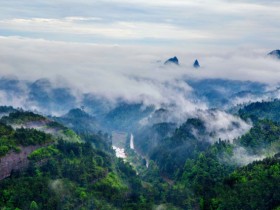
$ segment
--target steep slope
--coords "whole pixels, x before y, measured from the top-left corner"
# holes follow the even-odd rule
[[[118,160],[112,161],[111,156],[98,150],[94,150],[90,144],[71,143],[60,141],[57,144],[35,150],[28,157],[30,161],[29,168],[25,171],[13,174],[11,178],[0,181],[1,190],[0,195],[0,208],[11,208],[30,209],[35,202],[39,209],[90,209],[94,208],[103,209],[132,209],[138,207],[145,209],[149,209],[149,205],[140,201],[140,197],[143,192],[140,182],[137,178],[135,173],[129,165]]]
[[[23,126],[36,124],[39,129],[43,126],[49,126],[50,121],[46,117],[29,112],[15,112],[7,116],[3,117],[0,127],[0,143],[1,147],[0,172],[0,208],[9,209],[31,209],[36,207],[38,209],[90,209],[94,208],[103,209],[138,209],[136,208],[148,209],[152,208],[147,194],[135,172],[128,163],[116,158],[112,149],[110,149],[110,143],[109,136],[101,134],[82,135],[83,140],[88,143],[80,143],[65,139],[66,141],[57,139],[56,135],[47,134],[34,128],[14,128],[4,123],[14,124]],[[59,124],[55,124],[57,130]]]
[[[49,133],[53,135],[57,138],[61,138],[70,141],[76,141],[74,142],[80,141],[80,138],[70,129],[48,118],[43,116],[29,111],[18,110],[14,112],[13,112],[8,115],[4,116],[0,119],[0,122],[2,122],[15,128],[32,128]]]
[[[29,163],[28,156],[30,153],[39,148],[52,144],[59,138],[61,138],[61,134],[66,131],[71,133],[73,135],[62,135],[67,139],[73,141],[77,141],[77,136],[68,129],[61,125],[53,122],[42,116],[31,112],[27,112],[16,110],[10,107],[1,107],[1,111],[7,111],[9,114],[2,117],[0,121],[0,164],[1,168],[0,173],[0,179],[2,179],[10,176],[13,171],[19,171],[27,167]],[[48,134],[42,131],[44,130],[49,132],[47,133],[52,133],[55,135]]]

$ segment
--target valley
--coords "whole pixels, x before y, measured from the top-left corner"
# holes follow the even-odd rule
[[[277,196],[279,186],[274,184],[280,182],[280,127],[278,117],[280,108],[278,99],[245,102],[241,104],[234,104],[224,101],[225,93],[216,92],[215,96],[203,91],[198,93],[194,92],[197,96],[206,100],[209,108],[203,110],[197,109],[191,112],[179,112],[180,108],[175,104],[165,104],[159,108],[155,106],[121,101],[113,105],[106,111],[107,107],[98,115],[94,108],[84,104],[78,108],[74,107],[62,115],[45,115],[37,110],[27,111],[9,106],[0,106],[1,117],[0,122],[1,179],[0,208],[12,208],[28,209],[35,202],[39,209],[78,209],[83,208],[116,209],[236,209],[247,204],[246,209],[255,209],[257,205],[264,209],[278,209],[280,201]],[[228,94],[246,98],[247,94],[239,94],[239,92],[251,91],[252,85],[259,89],[257,98],[275,94],[278,90],[267,92],[263,84],[221,80],[194,82],[200,92],[202,86],[207,85],[207,90],[227,84]],[[28,191],[24,185],[34,182],[34,187]],[[22,200],[17,191],[30,195]],[[276,196],[271,203],[267,193]],[[61,192],[65,193],[63,197],[58,196]],[[248,201],[252,195],[256,198]],[[94,103],[103,104],[102,100]],[[44,196],[51,198],[48,202]],[[266,191],[259,190],[264,187]],[[241,197],[240,191],[244,192]],[[42,100],[34,98],[31,100]]]
[[[0,8],[0,210],[280,210],[280,50],[279,46],[280,28],[280,0],[275,0],[158,0],[154,1],[146,0],[84,0],[80,1],[68,0],[2,0]]]

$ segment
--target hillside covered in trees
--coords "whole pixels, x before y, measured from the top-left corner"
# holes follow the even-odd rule
[[[240,117],[251,123],[249,130],[242,135],[232,139],[221,139],[217,133],[221,130],[211,131],[205,119],[198,117],[189,119],[179,126],[173,123],[159,123],[155,121],[140,128],[135,133],[135,148],[131,148],[128,137],[125,149],[127,156],[125,160],[116,157],[115,152],[112,148],[112,135],[99,131],[95,131],[96,127],[78,126],[75,133],[75,126],[70,129],[67,125],[78,125],[91,119],[96,123],[96,119],[78,110],[73,114],[60,118],[48,117],[10,107],[0,107],[4,114],[0,121],[0,141],[1,161],[6,160],[10,156],[17,157],[27,148],[32,147],[26,156],[22,157],[26,164],[22,164],[10,171],[10,175],[0,180],[0,209],[159,209],[247,209],[279,209],[280,205],[279,195],[280,171],[280,125],[277,119],[278,109],[267,109],[267,103],[272,107],[277,107],[278,100],[247,105],[239,111]],[[234,121],[229,129],[238,129],[241,125]]]

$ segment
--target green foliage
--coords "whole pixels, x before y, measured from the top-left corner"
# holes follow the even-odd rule
[[[145,181],[144,185],[150,195],[152,195],[154,203],[159,202],[171,203],[177,207],[185,209],[276,209],[279,205],[279,188],[273,183],[279,183],[278,176],[279,172],[279,163],[269,169],[265,167],[247,168],[238,169],[238,163],[231,161],[235,153],[235,149],[242,146],[249,155],[270,155],[279,150],[280,136],[280,128],[279,124],[269,120],[256,120],[251,130],[243,136],[235,140],[233,144],[227,141],[219,141],[212,145],[208,144],[206,138],[209,134],[206,130],[203,122],[197,119],[190,119],[178,128],[171,137],[166,136],[157,140],[157,146],[153,148],[151,153],[149,154],[151,159],[149,168],[146,172],[141,171],[140,177]],[[260,165],[267,165],[267,159],[260,163]],[[274,176],[273,178],[269,179],[270,176]],[[269,207],[265,207],[266,203]]]
[[[18,145],[16,141],[15,140],[14,135],[15,133],[12,127],[4,124],[2,123],[0,123],[0,157],[4,156],[11,150],[19,151]]]
[[[29,122],[38,121],[45,121],[46,119],[46,118],[40,115],[36,114],[32,112],[29,112],[17,111],[9,114],[9,116],[5,116],[0,120],[6,124],[20,124],[18,125],[24,124]]]
[[[0,146],[0,157],[6,155],[10,149],[8,146],[2,145],[4,146]]]
[[[12,137],[8,136],[9,137],[5,136],[1,136],[3,137],[0,137],[0,157],[5,156],[10,150],[14,150],[18,151],[18,148],[16,142]]]
[[[47,123],[47,127],[50,128],[56,129],[59,130],[65,130],[68,128],[59,123],[54,121],[51,121]]]
[[[18,128],[20,129],[16,129],[14,136],[15,140],[17,144],[25,146],[32,145],[40,145],[52,142],[53,140],[52,136],[43,132],[32,128],[30,129]]]
[[[13,150],[17,152],[20,150],[19,146],[40,145],[41,145],[53,142],[54,140],[52,136],[43,132],[39,131],[35,129],[30,129],[20,128],[15,130],[10,126],[8,126],[2,123],[0,123],[0,157],[6,155],[9,151]]]
[[[278,183],[280,183],[280,163],[279,159],[275,158],[269,158],[262,161],[259,161],[237,170],[224,180],[223,186],[220,190],[217,197],[213,201],[218,201],[218,205],[213,203],[213,205],[218,206],[218,209],[261,209],[265,210],[272,209],[279,207],[280,203],[280,187]]]
[[[31,161],[32,160],[37,161],[47,159],[52,157],[52,158],[59,154],[59,150],[55,148],[55,146],[51,145],[53,146],[43,147],[38,149],[32,152],[28,157]]]
[[[253,120],[254,122],[258,120],[259,119],[268,119],[276,122],[280,122],[280,111],[279,113],[280,107],[280,100],[276,99],[274,101],[266,102],[258,102],[252,103],[239,110],[239,114],[243,119],[247,119],[249,118]]]
[[[205,139],[200,139],[200,138],[205,138],[206,134],[206,129],[203,122],[198,119],[188,119],[188,120],[177,129],[176,129],[174,133],[171,137],[163,139],[159,146],[154,149],[150,156],[150,158],[156,162],[159,166],[161,172],[170,177],[173,178],[176,176],[176,173],[180,173],[184,166],[186,160],[189,159],[194,158],[201,152],[205,151],[210,145]],[[196,135],[193,134],[196,133]]]
[[[235,141],[237,144],[247,148],[250,152],[254,153],[258,153],[265,149],[266,149],[271,146],[275,142],[279,142],[280,140],[280,124],[278,123],[273,122],[269,120],[260,120],[256,122],[256,123],[250,130],[249,132],[236,140]]]
[[[8,125],[15,125],[28,128],[34,128],[50,132],[57,138],[63,138],[64,140],[76,142],[81,142],[81,140],[79,136],[72,130],[57,122],[49,120],[49,119],[43,116],[36,114],[32,112],[26,112],[21,110],[17,110],[13,112],[12,112],[7,116],[5,116],[1,118],[1,122]],[[34,141],[29,138],[26,142],[25,138],[25,143],[29,145],[31,144],[34,145]],[[1,125],[0,127],[0,135],[1,133]]]
[[[73,130],[69,129],[65,129],[60,132],[62,133],[61,138],[62,138],[68,141],[77,142],[81,142],[81,139],[80,138]]]
[[[230,144],[223,141],[219,141],[212,146],[205,152],[201,153],[194,159],[190,159],[186,161],[183,172],[182,174],[178,174],[178,182],[176,186],[177,191],[182,193],[181,200],[176,199],[176,204],[182,207],[194,209],[196,206],[200,206],[200,209],[204,209],[206,207],[210,205],[212,197],[217,194],[216,187],[220,185],[225,177],[227,177],[234,169],[234,167],[220,160],[222,158],[230,153]]]
[[[115,173],[111,172],[107,174],[107,176],[102,179],[94,184],[94,189],[96,189],[99,191],[101,191],[103,196],[110,199],[111,200],[119,199],[123,196],[122,195],[121,193],[125,193],[128,189],[127,188],[121,181]]]
[[[36,209],[89,209],[97,207],[107,206],[111,209],[117,208],[126,209],[137,209],[132,206],[137,206],[140,201],[144,209],[149,209],[148,199],[141,200],[140,197],[144,195],[141,181],[137,177],[131,166],[118,159],[114,160],[112,156],[99,150],[93,149],[90,143],[75,143],[59,141],[55,144],[35,150],[29,155],[30,165],[26,171],[15,173],[11,178],[0,181],[0,208],[13,208],[27,209],[31,208]]]
[[[254,120],[254,124],[248,133],[232,142],[219,140],[211,145],[208,141],[209,133],[200,119],[190,119],[175,130],[174,124],[166,123],[156,124],[149,129],[145,128],[140,132],[148,132],[142,135],[145,141],[141,146],[142,152],[148,152],[143,155],[149,162],[149,168],[145,166],[146,162],[141,155],[129,149],[127,153],[129,163],[115,157],[111,145],[111,136],[100,132],[96,133],[84,126],[78,127],[80,137],[72,130],[48,120],[45,127],[60,131],[67,141],[58,140],[55,144],[52,136],[36,130],[20,128],[16,130],[0,122],[0,155],[4,156],[11,150],[17,150],[19,146],[36,145],[45,145],[29,154],[30,165],[26,171],[14,172],[10,178],[0,181],[0,209],[130,209],[203,209],[207,210],[222,209],[277,209],[280,205],[280,189],[278,183],[280,183],[280,168],[279,155],[241,167],[231,161],[237,147],[243,147],[249,155],[261,155],[274,153],[280,149],[280,124],[266,119],[261,119],[261,113],[265,113],[263,117],[275,120],[276,107],[271,111],[272,115],[268,115],[269,110],[263,108],[263,104],[256,106],[263,110],[256,114],[256,108],[252,106],[249,110],[243,109],[242,117],[246,118],[246,111]],[[5,118],[2,122],[11,122],[22,123],[32,119],[39,121],[44,119],[34,114],[27,113],[21,114],[17,113]],[[79,110],[75,110],[67,117],[78,125],[84,119],[92,120],[92,118]],[[107,116],[116,122],[122,121],[117,115],[128,119],[129,109],[116,109]],[[84,140],[86,143],[72,142],[69,139]],[[130,109],[140,109],[138,105]],[[126,125],[126,120],[121,126]],[[137,168],[138,175],[134,169]],[[153,144],[148,150],[149,145]]]
[[[112,142],[111,138],[107,133],[103,134],[102,132],[98,132],[97,134],[91,133],[90,134],[86,133],[82,133],[80,134],[81,138],[82,139],[86,142],[88,142],[90,143],[97,149],[108,152],[113,154],[112,146]]]
[[[30,205],[30,208],[28,209],[33,210],[38,210],[39,209],[38,204],[34,201],[32,201]]]
[[[8,136],[12,134],[13,132],[13,128],[10,126],[0,122],[0,134],[1,138],[3,136]]]

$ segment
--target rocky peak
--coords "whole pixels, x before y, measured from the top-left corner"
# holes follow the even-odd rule
[[[196,59],[193,64],[193,67],[196,68],[200,68],[200,65],[198,60]]]
[[[270,56],[280,59],[280,50],[278,49],[276,50],[274,50],[269,53],[268,52],[268,56]]]
[[[172,58],[168,58],[170,59],[166,60],[164,64],[166,65],[169,64],[174,64],[179,65],[179,61],[177,57],[175,56]]]

